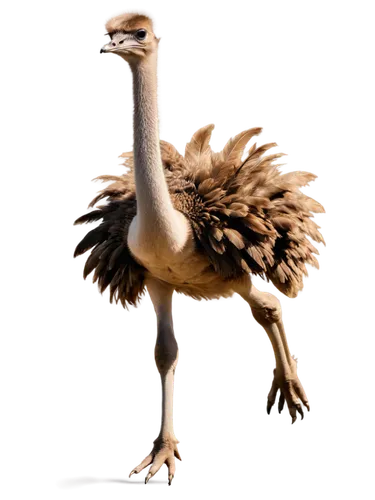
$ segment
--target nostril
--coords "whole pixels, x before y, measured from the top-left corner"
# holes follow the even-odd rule
[[[116,43],[112,42],[111,46],[112,44],[112,46],[116,46]]]

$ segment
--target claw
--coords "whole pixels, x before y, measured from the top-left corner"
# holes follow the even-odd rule
[[[278,408],[278,412],[281,413],[283,409],[285,401],[285,397],[283,393],[281,393],[279,399]]]
[[[170,486],[174,477],[172,474],[169,474],[168,478],[168,482],[169,486]]]
[[[291,426],[295,425],[298,419],[298,414],[296,415],[291,415],[291,409],[290,411],[288,407],[288,422]],[[294,414],[294,411],[293,412]]]
[[[297,410],[301,416],[301,420],[303,420],[304,416],[304,414],[301,406],[299,405],[297,406],[296,407]]]
[[[308,411],[310,411],[310,406],[308,402],[306,402],[305,405]]]
[[[285,415],[285,405],[283,406],[278,406],[277,411],[279,415]]]
[[[270,401],[266,401],[266,415],[272,415],[273,412],[275,408],[275,403],[274,403]]]
[[[135,469],[134,470],[133,469],[129,475],[129,479],[133,474],[136,474],[137,473]]]
[[[149,472],[145,479],[145,484],[147,484],[149,480],[152,476],[151,472],[150,474]]]
[[[182,457],[182,453],[180,449],[181,448],[177,448],[177,451],[176,456],[177,460],[181,463],[183,463],[184,459],[183,455]]]

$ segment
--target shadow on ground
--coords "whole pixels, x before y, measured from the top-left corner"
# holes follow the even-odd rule
[[[176,484],[169,486],[166,479],[150,479],[147,485],[140,479],[130,479],[114,477],[109,478],[105,477],[89,476],[79,476],[77,477],[67,477],[58,481],[56,486],[58,490],[69,490],[75,488],[175,488]]]

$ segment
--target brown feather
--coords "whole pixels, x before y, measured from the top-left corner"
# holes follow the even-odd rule
[[[215,252],[221,255],[225,252],[225,245],[217,240],[209,234],[208,237],[211,246],[215,251]]]
[[[246,246],[245,245],[242,235],[237,231],[233,229],[226,228],[225,227],[223,231],[225,235],[234,246],[238,249],[242,249]]]
[[[217,241],[221,241],[223,237],[223,231],[216,227],[213,227],[211,230],[211,232],[213,236]]]
[[[258,251],[260,250],[255,246],[248,246],[246,250],[248,253],[261,268],[263,270],[265,270],[265,264],[264,264],[262,252]]]
[[[185,155],[185,160],[194,166],[198,167],[202,161],[202,157],[211,156],[211,149],[209,143],[212,132],[214,125],[210,124],[198,130],[193,136],[190,142],[186,144]]]
[[[83,274],[84,279],[95,269],[99,262],[100,258],[100,253],[102,249],[101,246],[107,242],[105,240],[104,242],[98,245],[91,253],[89,257],[86,262],[84,269]]]
[[[224,161],[229,164],[238,164],[240,161],[246,145],[249,141],[254,135],[258,135],[262,130],[261,128],[253,128],[240,133],[232,139],[229,140],[225,146],[222,152]]]
[[[108,270],[111,270],[115,268],[115,265],[120,257],[123,253],[124,251],[124,247],[120,245],[112,251],[110,256],[108,260]]]
[[[85,236],[77,246],[74,253],[74,257],[78,256],[84,253],[91,248],[105,240],[108,230],[106,226],[102,223],[99,227],[92,230]]]

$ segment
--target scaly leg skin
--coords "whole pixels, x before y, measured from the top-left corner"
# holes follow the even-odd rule
[[[276,368],[274,371],[274,377],[271,389],[268,395],[267,408],[268,415],[275,402],[278,391],[280,390],[280,394],[278,406],[279,413],[281,413],[286,400],[292,420],[292,425],[296,420],[296,412],[300,413],[302,420],[304,415],[300,400],[310,412],[310,408],[307,397],[300,381],[297,375],[297,360],[290,353],[282,320],[280,303],[276,297],[268,293],[257,290],[250,282],[246,288],[239,291],[239,294],[249,303],[254,317],[258,323],[262,325],[269,337],[273,348],[276,360]]]
[[[173,287],[155,280],[150,281],[146,284],[157,315],[157,339],[155,349],[155,359],[157,367],[161,377],[162,387],[162,419],[160,432],[158,437],[154,442],[154,446],[150,454],[136,467],[131,472],[129,477],[133,474],[137,474],[150,464],[152,464],[145,479],[145,485],[153,475],[155,475],[164,463],[168,466],[168,484],[171,485],[175,472],[175,457],[181,460],[177,447],[178,442],[174,434],[173,427],[173,396],[174,374],[178,359],[178,348],[176,340],[174,336],[172,314],[172,301]]]

